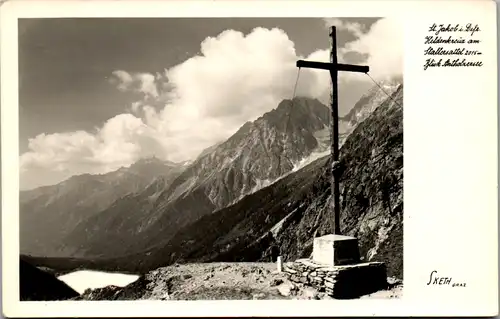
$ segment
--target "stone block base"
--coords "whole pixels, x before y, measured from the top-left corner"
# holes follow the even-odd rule
[[[358,242],[357,238],[348,236],[332,234],[314,238],[313,251],[313,255],[312,260],[316,263],[332,266],[359,263],[360,259],[358,247]]]
[[[380,262],[370,262],[347,265],[333,266],[325,267],[325,265],[318,264],[309,259],[300,259],[295,262],[290,263],[285,263],[283,270],[289,277],[291,281],[311,286],[321,292],[325,292],[334,298],[339,299],[352,299],[387,288],[387,276],[385,264]]]

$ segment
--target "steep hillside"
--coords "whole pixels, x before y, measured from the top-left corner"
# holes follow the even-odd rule
[[[341,150],[341,163],[343,167],[343,173],[341,181],[341,230],[343,234],[354,236],[359,239],[360,251],[365,260],[373,260],[384,261],[388,267],[389,275],[402,278],[403,272],[403,154],[403,89],[401,84],[392,96],[397,103],[388,98],[370,116],[355,129],[346,141]],[[332,232],[330,222],[333,218],[328,208],[330,192],[328,172],[323,165],[323,173],[312,189],[315,198],[301,214],[301,218],[286,220],[281,232],[276,232],[272,241],[281,248],[282,253],[287,260],[309,255],[312,250],[312,237]]]
[[[330,120],[330,113],[327,107],[316,100],[305,98],[296,98],[293,102],[285,99],[274,109],[253,122],[247,122],[229,139],[205,151],[190,165],[165,189],[152,184],[146,190],[117,201],[107,209],[89,218],[74,231],[69,240],[72,245],[82,247],[75,256],[117,256],[135,251],[139,252],[173,237],[179,229],[214,211],[235,203],[246,195],[268,185],[294,169],[296,163],[309,156],[314,152],[324,149],[323,140],[317,137],[317,133],[326,130]]]
[[[128,167],[110,173],[99,175],[86,174],[73,177],[56,185],[43,187],[28,191],[20,192],[20,249],[22,253],[43,256],[67,256],[74,252],[74,247],[65,244],[70,233],[85,220],[110,206],[115,201],[129,194],[144,190],[153,180],[159,178],[164,185],[169,184],[174,178],[180,174],[185,167],[180,164],[161,161],[155,158],[143,159]]]

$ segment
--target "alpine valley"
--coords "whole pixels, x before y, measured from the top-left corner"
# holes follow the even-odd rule
[[[273,110],[242,126],[228,139],[204,150],[193,162],[173,163],[154,158],[144,158],[132,165],[107,174],[74,176],[58,184],[20,192],[20,247],[23,260],[62,274],[79,268],[144,274],[160,267],[181,263],[269,261],[273,249],[278,247],[285,261],[310,256],[313,238],[331,232],[329,205],[330,125],[330,109],[315,99],[298,97],[291,100],[283,100]],[[401,279],[403,274],[403,86],[400,81],[380,82],[383,92],[377,85],[367,92],[339,122],[341,149],[341,232],[359,238],[360,251],[364,260],[379,260],[387,263],[388,275]]]

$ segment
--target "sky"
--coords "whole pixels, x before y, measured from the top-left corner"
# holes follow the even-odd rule
[[[21,190],[59,183],[72,175],[106,173],[131,164],[143,157],[153,156],[175,162],[194,159],[202,150],[229,137],[242,125],[275,108],[281,100],[291,98],[298,71],[295,64],[298,59],[328,62],[330,47],[328,29],[330,25],[337,25],[337,43],[339,62],[370,65],[370,75],[379,81],[402,74],[402,34],[395,22],[382,18],[342,19],[330,18],[156,18],[96,19],[82,18],[78,19],[19,19],[19,112],[20,180]],[[364,74],[341,72],[339,76],[339,114],[346,114],[354,104],[374,83]],[[331,87],[329,74],[325,71],[301,69],[296,95],[317,98],[328,106]]]

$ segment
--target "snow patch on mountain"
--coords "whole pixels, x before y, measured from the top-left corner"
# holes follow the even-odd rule
[[[256,182],[256,184],[249,193],[253,193],[261,189],[270,185],[275,182],[277,181],[275,180],[273,181],[269,179],[261,180],[262,179],[257,179]]]
[[[295,172],[306,166],[316,160],[322,157],[326,156],[330,154],[330,150],[326,150],[324,151],[311,153],[310,155],[295,163],[294,167],[293,168],[290,173]]]

